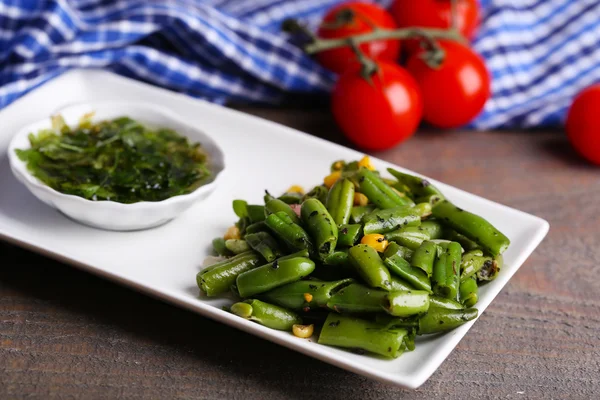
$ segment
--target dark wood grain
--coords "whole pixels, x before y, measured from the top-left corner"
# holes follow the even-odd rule
[[[142,295],[57,262],[4,243],[0,243],[0,398],[113,398],[321,399],[456,398],[566,398],[597,399],[600,387],[600,171],[579,160],[561,132],[434,132],[424,130],[398,148],[375,155],[474,193],[547,219],[551,225],[550,233],[430,380],[417,391],[407,391],[366,379]],[[247,111],[347,145],[326,110],[283,110],[253,109]]]

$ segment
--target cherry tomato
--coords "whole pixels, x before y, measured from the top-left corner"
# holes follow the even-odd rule
[[[598,127],[600,123],[600,117],[598,111],[600,108],[600,84],[596,84],[585,89],[576,96],[567,114],[566,129],[568,137],[574,148],[584,157],[593,163],[600,165],[600,131]]]
[[[390,11],[397,23],[399,27],[414,27],[412,26],[435,28],[449,28],[451,25],[451,0],[395,0],[391,7]],[[477,0],[458,0],[457,9],[457,25],[460,32],[464,36],[469,39],[473,38],[479,23],[479,10]]]
[[[333,114],[338,124],[349,139],[360,148],[371,150],[383,150],[391,148],[413,135],[421,120],[423,106],[421,96],[416,82],[406,70],[395,64],[379,62],[377,72],[370,76],[370,82],[361,76],[360,68],[352,67],[340,76],[332,94],[332,108]]]
[[[389,29],[396,29],[397,27],[392,16],[386,10],[375,4],[356,2],[348,2],[339,5],[331,9],[326,15],[318,30],[318,36],[327,39],[343,38],[348,36],[367,33],[372,31],[374,27]],[[320,64],[334,72],[340,74],[350,65],[356,63],[356,56],[353,50],[347,46],[318,53],[317,58]],[[363,53],[370,58],[395,62],[400,55],[400,40],[379,40],[364,43],[359,46]],[[336,26],[336,17],[343,10],[350,10],[354,17],[348,22]]]
[[[417,81],[422,93],[424,105],[424,121],[441,128],[454,128],[462,126],[473,120],[482,110],[490,95],[490,77],[484,62],[480,56],[467,47],[457,42],[449,41],[438,41],[445,51],[445,57],[440,66],[435,69],[431,67],[422,59],[423,51],[410,57],[407,63],[406,68]]]

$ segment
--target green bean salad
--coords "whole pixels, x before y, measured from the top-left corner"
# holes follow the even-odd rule
[[[448,331],[476,318],[479,286],[496,278],[502,268],[502,256],[511,241],[484,218],[454,205],[433,185],[424,179],[389,168],[393,180],[383,177],[366,156],[356,162],[335,161],[323,182],[305,194],[299,186],[293,186],[276,198],[266,190],[263,204],[249,204],[243,200],[233,200],[233,210],[239,219],[223,236],[213,240],[214,251],[220,258],[197,274],[197,285],[206,296],[213,297],[232,292],[239,300],[229,308],[233,314],[273,329],[289,331],[299,338],[317,337],[318,343],[394,359],[406,351],[415,350],[415,336]]]

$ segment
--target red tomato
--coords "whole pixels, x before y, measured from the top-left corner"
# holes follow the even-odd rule
[[[394,146],[413,135],[418,126],[421,119],[423,106],[421,96],[417,84],[407,71],[395,64],[379,62],[378,71],[371,76],[371,83],[362,77],[359,68],[351,68],[341,75],[332,93],[332,108],[333,114],[338,124],[349,139],[355,144],[363,149],[376,150],[385,150]]]
[[[574,148],[584,157],[593,163],[600,165],[600,119],[598,110],[600,110],[600,84],[596,84],[585,89],[576,96],[567,114],[566,129],[568,137]]]
[[[318,30],[318,36],[327,39],[343,38],[348,36],[367,33],[372,31],[374,26],[387,29],[396,29],[397,27],[392,17],[386,10],[375,4],[356,2],[341,3],[329,11],[326,15]],[[356,63],[356,55],[350,47],[343,47],[318,53],[317,58],[320,64],[334,72],[341,74],[350,65]],[[400,53],[400,40],[379,40],[361,44],[360,48],[365,55],[373,59],[396,61]],[[353,20],[338,27],[326,26],[336,24],[336,16],[342,9],[350,9],[354,14]]]
[[[449,28],[451,25],[451,0],[395,0],[390,10],[399,27],[411,27],[413,26],[435,28]],[[457,6],[457,24],[460,32],[469,39],[473,38],[479,22],[479,10],[477,0],[459,0]]]
[[[423,95],[424,107],[424,120],[433,125],[442,128],[454,128],[467,124],[481,112],[490,95],[490,77],[482,58],[466,46],[452,41],[439,41],[446,54],[440,68],[434,69],[427,65],[421,57],[422,53],[415,54],[408,60],[406,68],[417,81]]]

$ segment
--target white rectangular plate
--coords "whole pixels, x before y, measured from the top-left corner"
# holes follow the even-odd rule
[[[406,353],[394,361],[360,355],[297,338],[290,334],[269,329],[220,310],[227,300],[200,298],[195,278],[204,258],[210,251],[211,239],[221,235],[236,219],[231,207],[231,200],[239,198],[260,202],[265,189],[278,194],[294,183],[310,187],[321,180],[333,160],[340,159],[353,160],[363,155],[357,152],[268,121],[102,71],[80,70],[67,73],[28,94],[0,112],[0,237],[25,247],[125,285],[334,365],[372,378],[409,388],[416,388],[423,384],[448,356],[476,320],[444,335],[419,340],[415,351]],[[157,104],[169,109],[215,138],[227,155],[227,173],[217,190],[205,201],[194,206],[179,218],[161,227],[146,231],[119,233],[90,228],[72,221],[37,200],[11,174],[6,155],[7,145],[13,133],[27,123],[47,116],[60,107],[76,102],[113,100],[136,101],[141,99]],[[505,266],[496,280],[482,288],[477,306],[481,314],[546,235],[549,227],[546,221],[432,180],[457,205],[485,217],[509,237],[513,243],[505,254]],[[376,168],[397,167],[375,158]]]

